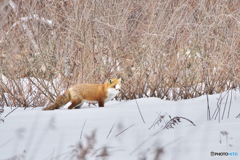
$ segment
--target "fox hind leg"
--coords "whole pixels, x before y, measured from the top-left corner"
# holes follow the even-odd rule
[[[73,109],[80,109],[82,106],[84,102],[83,102],[79,104]]]
[[[79,100],[74,100],[70,101],[73,103],[67,108],[70,109],[71,109],[78,106],[78,104],[82,105],[81,102],[82,104],[82,100],[78,99]]]

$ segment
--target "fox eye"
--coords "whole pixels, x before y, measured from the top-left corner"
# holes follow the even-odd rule
[[[109,78],[108,80],[110,84],[112,84],[112,80]]]

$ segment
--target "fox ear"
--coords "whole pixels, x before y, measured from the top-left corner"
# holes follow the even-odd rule
[[[119,78],[118,80],[121,84],[122,79],[123,78]]]
[[[109,78],[108,80],[110,84],[112,84],[112,80]]]

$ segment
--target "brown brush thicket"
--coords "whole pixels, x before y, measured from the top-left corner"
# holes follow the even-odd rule
[[[0,106],[41,106],[53,102],[56,97],[73,84],[80,83],[102,83],[109,77],[122,77],[124,81],[122,92],[116,99],[132,99],[144,97],[157,97],[169,100],[187,99],[207,94],[218,93],[233,88],[239,87],[240,77],[240,2],[233,0],[142,0],[88,0],[74,0],[62,1],[56,0],[12,0],[0,2],[0,23],[1,27],[0,34]]]

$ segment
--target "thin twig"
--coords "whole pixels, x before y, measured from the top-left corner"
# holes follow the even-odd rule
[[[135,99],[139,112],[144,123],[145,123],[144,119],[141,112],[138,104],[136,99]]]
[[[113,128],[116,122],[117,121],[115,121],[110,130],[106,138],[107,139],[112,131]]]
[[[236,117],[236,118],[240,118],[240,112]]]
[[[232,89],[231,91],[231,95],[229,107],[227,119],[228,117],[229,119],[230,109],[232,101]]]
[[[4,143],[0,145],[0,148],[4,147],[6,144],[15,139],[13,138],[12,138],[8,140]]]
[[[224,109],[222,115],[222,121],[224,116],[224,115],[227,104],[229,95],[229,89],[227,92],[227,97],[225,103]]]
[[[130,126],[119,133],[114,137],[117,137],[118,136],[130,128],[136,124],[134,124]]]
[[[5,118],[17,109],[19,106],[15,108],[7,114],[4,118]]]
[[[207,100],[207,120],[211,120],[210,113],[209,101],[208,94],[206,94]]]
[[[81,131],[80,138],[81,139],[84,127],[87,120],[87,118],[84,123]]]

